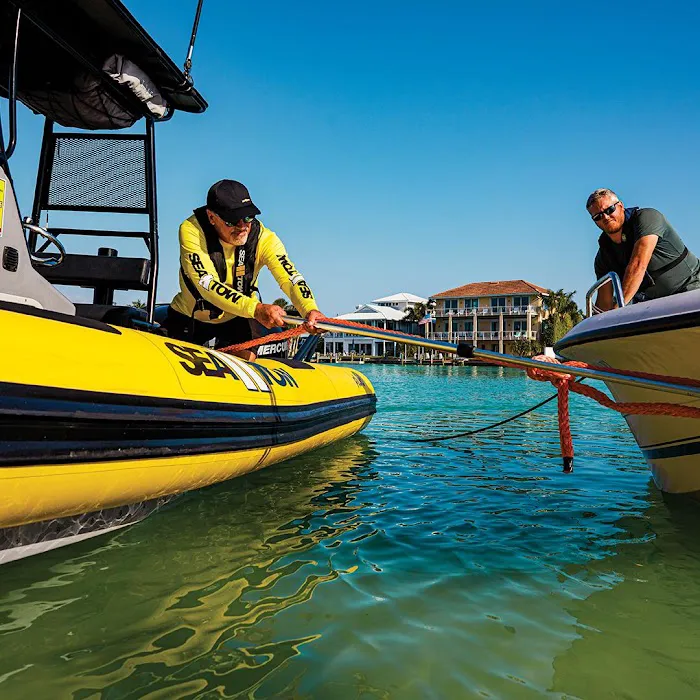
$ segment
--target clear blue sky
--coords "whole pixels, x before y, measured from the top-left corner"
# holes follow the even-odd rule
[[[695,253],[700,253],[700,90],[698,86],[700,8],[692,3],[426,2],[289,3],[276,1],[245,3],[205,0],[194,59],[194,81],[211,106],[204,115],[179,114],[157,129],[161,255],[159,299],[167,302],[177,288],[177,226],[204,198],[209,184],[225,176],[246,182],[266,224],[282,237],[294,262],[306,276],[325,314],[334,315],[377,297],[403,290],[425,296],[469,282],[521,278],[543,286],[578,291],[577,300],[593,281],[592,263],[598,232],[584,210],[585,197],[600,185],[614,188],[627,204],[661,209]],[[182,66],[197,1],[125,0],[128,7],[149,32]],[[40,135],[41,119],[22,110],[18,154],[12,161],[24,206],[30,206],[38,146],[28,142]],[[278,294],[267,272],[261,289],[268,303]]]

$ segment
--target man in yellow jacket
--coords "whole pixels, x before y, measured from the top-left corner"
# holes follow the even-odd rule
[[[198,208],[179,228],[180,257],[180,290],[171,303],[165,324],[169,337],[201,344],[215,338],[216,348],[244,342],[258,336],[255,321],[268,329],[283,325],[284,310],[279,306],[261,303],[254,295],[259,272],[264,265],[268,268],[281,288],[307,322],[308,331],[315,332],[315,320],[322,316],[312,293],[305,280],[290,260],[280,239],[256,218],[261,212],[254,204],[247,189],[242,183],[231,180],[220,180],[209,189],[206,206]],[[239,354],[246,359],[255,359],[255,353],[244,351]]]

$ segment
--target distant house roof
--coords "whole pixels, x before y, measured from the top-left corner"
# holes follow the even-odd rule
[[[544,288],[524,280],[509,280],[503,281],[480,282],[472,283],[431,295],[432,298],[456,297],[475,297],[482,296],[543,293],[546,294],[548,290]]]
[[[377,320],[398,321],[404,319],[406,312],[389,307],[372,304],[365,304],[360,306],[353,312],[338,316],[337,318],[347,320],[362,322],[370,320]]]
[[[396,302],[419,303],[425,304],[428,300],[410,293],[403,292],[373,300],[373,303],[385,303]]]

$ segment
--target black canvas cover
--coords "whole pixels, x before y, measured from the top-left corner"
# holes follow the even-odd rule
[[[0,0],[0,93],[7,95],[17,12],[18,7],[22,12],[18,45],[17,88],[19,99],[32,109],[65,126],[87,129],[115,129],[127,127],[150,111],[126,85],[119,84],[103,70],[106,60],[115,55],[123,56],[143,71],[153,83],[171,109],[202,113],[208,104],[193,87],[187,85],[183,73],[145,31],[118,0]]]

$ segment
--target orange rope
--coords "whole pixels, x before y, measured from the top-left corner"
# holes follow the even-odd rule
[[[538,381],[550,381],[558,390],[558,416],[561,450],[565,473],[573,471],[574,450],[570,427],[569,406],[569,390],[593,399],[603,406],[628,415],[666,415],[679,417],[700,419],[700,408],[670,403],[618,402],[611,399],[602,392],[592,387],[576,382],[574,376],[535,368],[526,368],[529,377]],[[581,362],[572,361],[561,363],[554,360],[553,364],[614,372],[628,376],[660,380],[679,385],[700,386],[700,382],[694,379],[599,367]],[[494,364],[523,369],[504,360],[486,360]]]
[[[263,344],[269,343],[291,338],[302,334],[308,332],[302,325],[296,327],[241,343],[218,349],[220,352],[231,353],[242,350],[248,350]],[[378,330],[376,328],[352,321],[338,319],[321,316],[316,319],[322,322],[325,321],[340,325],[368,330]],[[379,329],[383,332],[394,334],[401,336],[408,335],[402,332],[386,329]]]
[[[700,408],[669,403],[617,402],[609,398],[602,392],[592,387],[576,382],[573,375],[533,368],[527,368],[528,377],[538,381],[549,381],[557,388],[558,398],[558,417],[561,452],[566,473],[573,471],[573,463],[574,451],[570,425],[569,396],[570,391],[592,398],[600,404],[615,411],[629,415],[667,415],[677,417],[700,419]],[[700,380],[604,367],[573,361],[562,363],[553,359],[553,364],[617,373],[621,375],[663,381],[673,384],[700,387]],[[243,343],[222,348],[220,352],[234,352],[238,350],[250,349],[265,343],[287,339],[307,332],[303,325]],[[320,316],[319,321],[329,321],[339,325],[369,330],[378,329],[356,322]],[[492,364],[519,369],[525,369],[505,360],[480,358]],[[392,330],[380,329],[384,332],[404,336],[408,334]],[[421,340],[420,336],[411,336]]]
[[[302,326],[288,329],[277,333],[271,334],[238,344],[232,345],[219,349],[219,352],[232,353],[242,350],[247,350],[269,342],[284,340],[300,335],[308,331]]]

